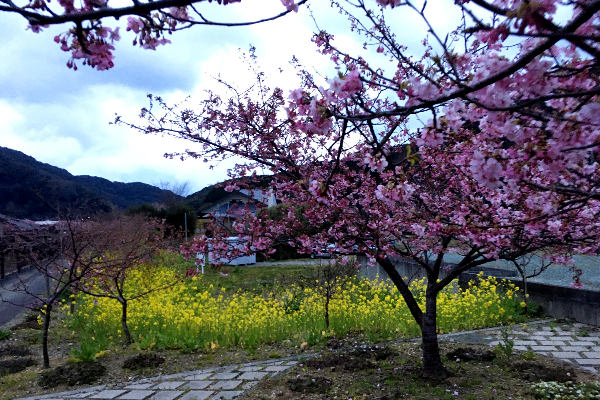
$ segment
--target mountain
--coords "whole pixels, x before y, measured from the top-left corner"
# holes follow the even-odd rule
[[[63,169],[48,164],[42,163],[21,152],[6,148],[0,146],[0,213],[19,218],[38,219],[56,218],[57,211],[77,210],[83,214],[91,214],[102,211],[109,211],[114,208],[124,209],[135,204],[160,202],[165,198],[172,198],[174,194],[151,185],[137,182],[133,183],[112,182],[103,178],[88,176],[75,176]]]

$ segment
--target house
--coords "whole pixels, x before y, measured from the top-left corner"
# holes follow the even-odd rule
[[[209,204],[207,204],[200,208],[198,215],[198,223],[200,231],[204,230],[207,224],[216,219],[220,220],[225,226],[229,226],[244,213],[246,208],[254,215],[258,209],[277,205],[276,197],[272,190],[265,192],[259,189],[240,189],[229,193]]]

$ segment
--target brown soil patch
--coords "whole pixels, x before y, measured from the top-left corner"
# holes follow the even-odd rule
[[[447,353],[446,355],[449,360],[457,362],[480,361],[493,361],[497,356],[493,351],[489,350],[473,348],[474,347],[460,347]]]
[[[17,373],[23,371],[27,368],[36,364],[34,360],[30,358],[13,358],[9,359],[0,360],[0,377],[5,375]]]
[[[567,364],[551,359],[541,358],[534,360],[524,360],[515,362],[512,367],[518,378],[529,382],[548,381],[564,382],[571,381],[577,381],[580,371]]]
[[[143,353],[136,356],[127,359],[123,364],[123,369],[136,370],[146,368],[150,368],[157,367],[164,363],[166,359],[155,353]]]
[[[94,362],[86,363],[82,362],[80,363],[76,363],[64,365],[42,373],[38,381],[39,385],[44,388],[52,388],[64,384],[69,386],[90,384],[95,382],[101,377],[106,374],[106,367],[98,362]]]

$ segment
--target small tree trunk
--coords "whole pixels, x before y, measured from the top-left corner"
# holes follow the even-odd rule
[[[70,307],[70,314],[73,315],[75,311],[75,305],[73,300],[71,298]]]
[[[325,320],[326,329],[328,330],[330,325],[329,312],[329,304],[330,300],[329,295],[326,295],[324,310],[324,314]]]
[[[121,320],[123,329],[123,333],[125,337],[125,341],[126,345],[130,345],[133,341],[131,334],[128,328],[127,321],[127,300],[124,299],[123,298],[121,302],[122,306],[122,316]]]
[[[0,253],[0,279],[4,279],[5,277],[5,257],[4,253]]]
[[[447,371],[442,364],[438,342],[436,316],[437,318],[437,294],[431,294],[428,287],[426,295],[426,310],[423,316],[423,320],[421,328],[422,334],[423,373],[425,377],[441,379],[448,376]]]
[[[526,314],[529,310],[528,309],[528,291],[527,278],[526,274],[523,274],[522,279],[523,277],[523,290],[524,294],[525,310]]]
[[[50,368],[50,365],[48,349],[48,337],[51,318],[52,305],[47,305],[44,316],[44,321],[42,337],[43,359],[43,364],[44,368]]]

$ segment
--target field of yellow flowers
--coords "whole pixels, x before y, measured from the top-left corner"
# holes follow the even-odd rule
[[[350,333],[362,333],[372,341],[418,336],[419,330],[398,291],[391,284],[355,278],[330,302],[330,328],[326,331],[323,313],[323,301],[317,290],[293,285],[285,286],[273,291],[266,291],[261,295],[217,287],[204,283],[201,275],[188,278],[165,290],[157,291],[129,303],[128,324],[135,340],[143,348],[173,348],[194,349],[233,345],[251,347],[266,343],[288,340],[292,343],[313,344],[332,336],[340,337]],[[447,332],[513,323],[521,321],[522,305],[511,287],[501,290],[495,278],[488,278],[466,290],[460,290],[454,285],[445,289],[438,297],[438,325],[441,332]],[[96,351],[121,340],[121,306],[116,300],[90,297],[80,294],[73,298],[77,305],[75,312],[68,322],[72,329],[80,332],[81,339],[97,344]],[[177,279],[173,267],[159,266],[152,269],[145,268],[133,272],[128,279],[127,287],[136,292],[150,283],[157,287]],[[412,282],[411,289],[424,306],[424,281]]]

